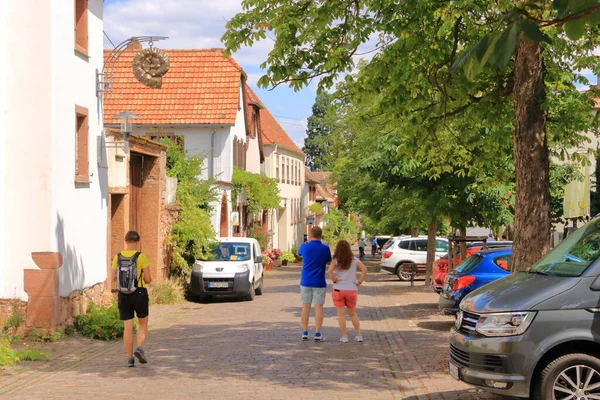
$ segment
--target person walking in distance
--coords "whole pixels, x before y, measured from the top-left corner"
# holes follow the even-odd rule
[[[363,263],[355,257],[348,242],[342,239],[337,245],[333,256],[333,260],[328,269],[328,275],[334,284],[332,293],[333,303],[336,308],[341,335],[340,342],[345,343],[349,342],[347,333],[345,312],[347,310],[352,322],[356,335],[354,341],[359,342],[363,341],[360,328],[360,322],[356,310],[358,295],[358,288],[364,281],[367,274],[367,270]],[[360,269],[361,273],[360,278],[356,279],[357,269]]]
[[[311,240],[301,246],[298,253],[303,258],[303,264],[301,272],[301,281],[300,285],[302,308],[301,318],[302,330],[302,340],[309,340],[309,335],[308,328],[311,306],[314,305],[315,313],[315,332],[314,341],[320,341],[324,340],[321,330],[323,323],[323,308],[327,283],[325,278],[327,265],[331,260],[331,252],[329,247],[322,243],[322,231],[320,227],[314,226],[310,232],[310,238]]]
[[[114,256],[112,263],[112,269],[117,272],[114,277],[116,281],[118,293],[118,306],[120,318],[124,323],[124,332],[123,336],[125,348],[128,358],[127,364],[130,368],[135,366],[135,357],[143,364],[149,362],[143,349],[147,335],[149,308],[149,300],[147,286],[152,281],[147,254],[138,251],[140,236],[136,231],[128,231],[125,237],[126,248]],[[137,346],[134,351],[133,338],[133,319],[136,315],[140,324],[137,334]]]

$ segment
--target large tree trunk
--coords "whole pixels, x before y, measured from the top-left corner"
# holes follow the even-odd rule
[[[544,68],[540,43],[529,40],[521,33],[518,41],[515,64],[514,99],[514,153],[516,177],[516,204],[515,209],[513,271],[526,270],[550,250],[551,221],[550,216],[549,169],[549,156],[545,128],[546,114],[541,107],[545,99]]]
[[[431,278],[433,270],[433,264],[435,260],[436,242],[437,227],[437,223],[431,223],[428,227],[427,257],[426,260],[427,265],[426,268],[426,286],[431,286]]]

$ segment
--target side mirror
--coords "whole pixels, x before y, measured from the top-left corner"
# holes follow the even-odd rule
[[[600,275],[599,275],[590,286],[590,290],[595,291],[600,291]]]
[[[255,261],[255,263],[262,263],[263,261],[263,257],[261,256],[256,256]]]

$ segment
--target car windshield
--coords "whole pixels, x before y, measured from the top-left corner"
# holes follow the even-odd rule
[[[560,244],[537,263],[529,269],[529,272],[556,276],[577,277],[582,275],[585,271],[600,255],[600,219],[595,219],[574,232],[569,236]]]
[[[251,256],[251,251],[249,243],[221,242],[212,249],[212,252],[214,256],[209,259],[212,261],[246,261],[250,260]]]
[[[479,265],[483,259],[482,255],[476,254],[472,255],[458,265],[454,270],[455,271],[460,274],[469,273]]]

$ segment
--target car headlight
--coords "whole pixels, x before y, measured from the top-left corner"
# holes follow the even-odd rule
[[[195,262],[193,267],[193,271],[196,272],[202,273],[203,271],[203,265],[201,263],[197,262]]]
[[[240,273],[247,272],[249,270],[248,266],[246,264],[242,264],[237,267],[237,272],[242,272]]]
[[[504,313],[482,314],[476,326],[476,331],[485,336],[514,336],[523,334],[531,324],[537,312],[514,312],[512,313]]]

